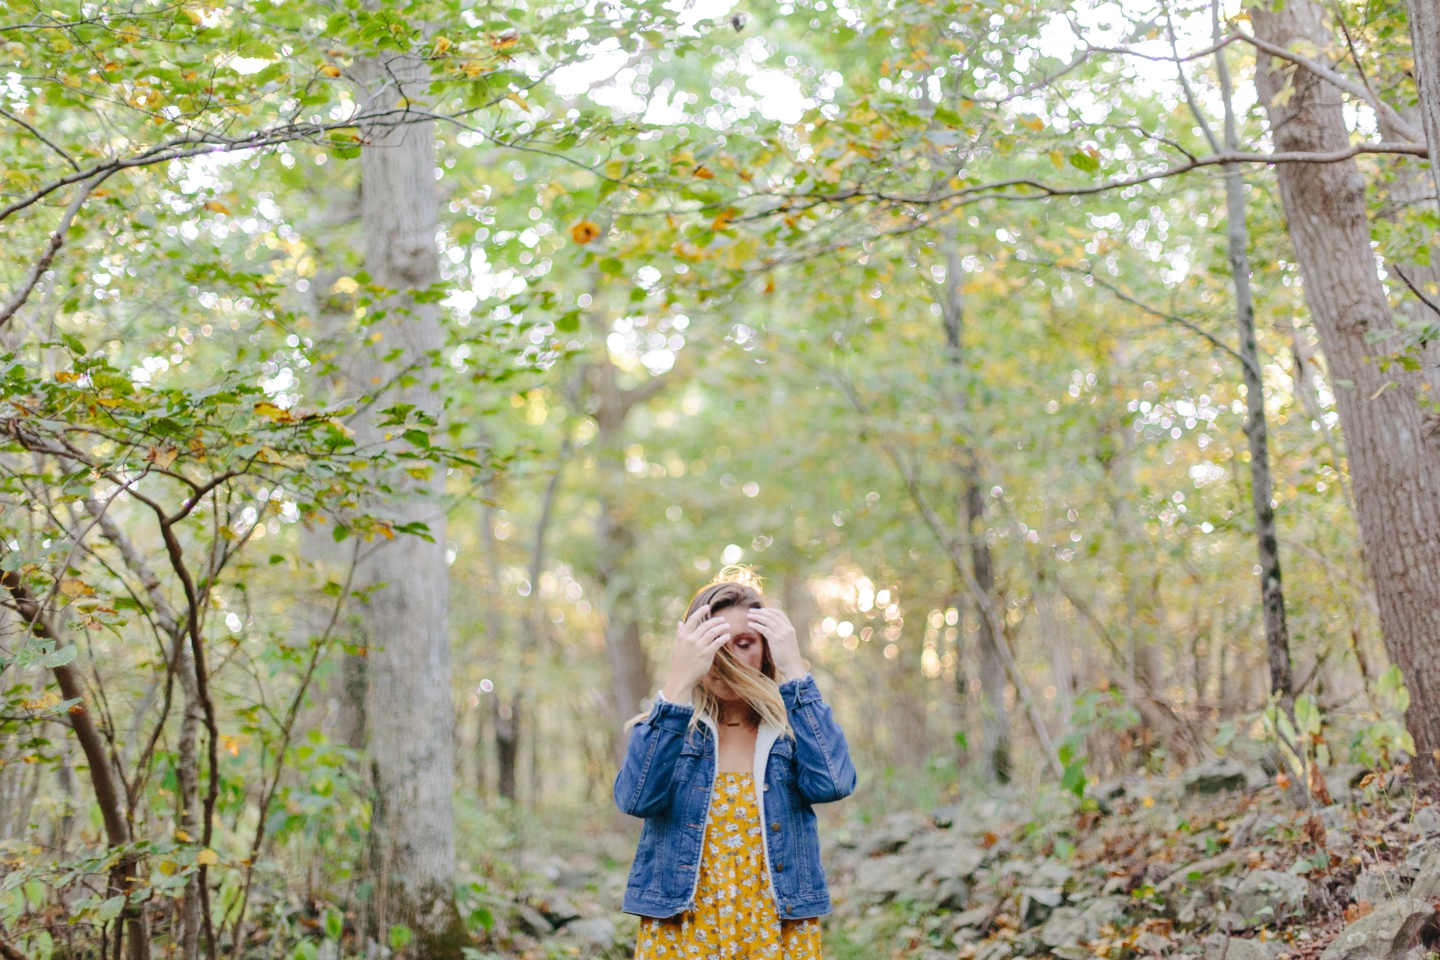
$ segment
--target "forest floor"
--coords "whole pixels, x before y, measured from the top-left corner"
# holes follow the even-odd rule
[[[1029,957],[1069,960],[1201,957],[1212,960],[1440,960],[1429,952],[1440,937],[1440,806],[1408,790],[1403,775],[1366,776],[1360,768],[1330,771],[1334,804],[1300,806],[1259,769],[1224,761],[1172,778],[1133,778],[1090,787],[1084,802],[1052,793],[1024,798],[1021,788],[987,789],[973,798],[931,810],[896,810],[874,818],[832,810],[822,833],[836,911],[825,923],[830,960],[877,958],[988,960]],[[638,921],[618,912],[634,836],[618,826],[591,833],[579,850],[527,854],[507,893],[487,892],[494,921],[479,958],[631,957]]]

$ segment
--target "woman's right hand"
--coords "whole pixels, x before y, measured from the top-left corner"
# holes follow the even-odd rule
[[[676,639],[672,651],[669,673],[662,692],[667,701],[682,705],[690,704],[693,687],[709,672],[717,652],[731,637],[728,621],[722,617],[707,620],[710,608],[708,604],[700,607],[689,618],[678,625]]]

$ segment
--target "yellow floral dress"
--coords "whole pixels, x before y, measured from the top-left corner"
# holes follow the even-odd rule
[[[644,918],[639,931],[635,960],[821,960],[819,919],[780,921],[769,885],[760,821],[751,774],[719,773],[712,799],[693,911],[665,920]]]

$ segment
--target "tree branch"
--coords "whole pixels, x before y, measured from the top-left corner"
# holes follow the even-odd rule
[[[56,255],[65,242],[66,236],[78,212],[94,189],[115,171],[110,171],[96,176],[86,181],[68,207],[52,234],[44,251],[36,262],[28,278],[0,311],[0,327],[4,326],[25,303],[42,276],[48,270]]]

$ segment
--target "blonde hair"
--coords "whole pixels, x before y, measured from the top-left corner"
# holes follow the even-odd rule
[[[785,736],[793,736],[786,707],[776,678],[777,674],[767,640],[763,642],[763,660],[758,671],[739,662],[725,645],[715,654],[712,669],[717,678],[723,681],[765,722],[780,729]],[[687,608],[684,620],[688,620],[701,606],[709,605],[709,618],[728,607],[760,608],[765,606],[760,579],[752,568],[734,565],[723,568],[712,582],[696,594]],[[718,723],[721,702],[702,680],[692,691],[694,712],[689,724],[692,730],[705,716]],[[649,717],[648,711],[631,719],[626,725],[626,730]]]

